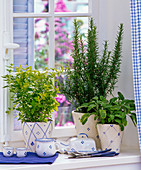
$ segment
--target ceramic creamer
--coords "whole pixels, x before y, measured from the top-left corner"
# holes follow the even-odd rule
[[[40,157],[49,157],[55,155],[56,151],[56,144],[54,139],[50,138],[42,138],[34,140],[36,141],[36,154]]]

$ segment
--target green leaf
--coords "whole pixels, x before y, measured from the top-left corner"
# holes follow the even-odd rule
[[[83,114],[80,120],[80,122],[84,125],[87,121],[89,117],[91,114],[92,113],[86,113],[84,114]]]
[[[120,106],[116,105],[114,106],[113,107],[112,105],[111,110],[120,110],[122,108]]]
[[[117,97],[114,97],[110,99],[110,103],[114,103],[117,99]]]
[[[119,124],[120,125],[121,124],[121,120],[119,119],[115,119],[115,122]]]
[[[131,119],[135,127],[137,123],[137,121],[136,114],[134,113],[130,113],[132,114],[128,116],[131,118]]]
[[[124,100],[124,97],[122,93],[120,92],[118,92],[118,95],[120,100]]]
[[[104,96],[100,96],[100,100],[103,101],[107,101]]]
[[[119,125],[121,129],[122,132],[124,130],[124,126],[123,125]]]
[[[111,118],[108,118],[108,123],[112,122],[111,121]]]
[[[106,111],[104,110],[99,110],[100,116],[103,120],[104,119],[106,118]]]
[[[123,118],[123,116],[119,114],[116,114],[115,117],[122,118]]]
[[[98,100],[98,97],[96,96],[92,98],[94,99],[92,100]]]
[[[127,126],[127,120],[125,118],[122,123],[123,123],[123,126]]]
[[[90,104],[92,105],[89,105],[87,110],[88,112],[92,109],[96,107],[96,105],[94,104]]]
[[[100,123],[105,124],[105,120],[103,119],[101,119]]]
[[[109,115],[109,117],[112,119],[110,120],[114,120],[115,116],[113,115]]]

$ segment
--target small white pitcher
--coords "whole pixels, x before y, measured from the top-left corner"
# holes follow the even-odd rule
[[[58,148],[57,144],[56,144],[54,139],[50,138],[42,138],[34,140],[36,141],[36,154],[40,157],[49,157],[55,155],[55,154],[57,151],[57,146]]]

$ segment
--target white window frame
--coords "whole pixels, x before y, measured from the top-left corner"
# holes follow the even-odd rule
[[[1,97],[0,104],[0,142],[5,142],[8,146],[8,141],[19,141],[23,140],[23,136],[21,132],[22,131],[14,131],[14,121],[13,114],[9,115],[5,114],[6,108],[8,103],[10,103],[9,99],[6,95],[6,90],[2,88],[4,84],[4,82],[1,76],[5,74],[5,70],[6,70],[3,58],[5,55],[4,39],[7,43],[13,43],[13,18],[49,18],[49,38],[49,48],[49,68],[54,67],[55,65],[55,57],[50,57],[51,56],[55,56],[55,44],[55,38],[54,40],[55,33],[54,18],[57,17],[95,17],[96,21],[98,17],[98,0],[88,0],[89,5],[88,6],[88,11],[87,13],[61,12],[54,13],[54,0],[49,0],[49,9],[50,9],[49,13],[38,13],[40,14],[34,13],[13,13],[13,0],[9,1],[10,0],[1,0],[0,3],[0,36],[4,37],[0,40],[0,49],[4,50],[0,51],[0,93]],[[76,135],[75,127],[73,126],[71,127],[55,127],[52,137],[56,138],[63,137],[68,137]],[[10,49],[8,54],[10,58],[8,62],[9,63],[13,62],[13,51],[11,50]]]

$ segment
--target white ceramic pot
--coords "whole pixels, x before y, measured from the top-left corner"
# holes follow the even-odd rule
[[[28,151],[35,152],[35,147],[36,149],[35,143],[35,139],[44,138],[50,138],[52,134],[53,128],[53,121],[48,121],[47,123],[43,122],[24,122],[22,125],[22,130],[24,138],[25,145]]]
[[[95,121],[94,119],[94,115],[92,115],[90,116],[85,124],[86,125],[82,125],[82,123],[80,121],[81,118],[84,113],[81,113],[72,111],[73,118],[77,135],[81,133],[84,133],[88,135],[88,137],[94,139],[94,140],[96,144],[97,149],[100,149],[101,148],[100,143],[99,137],[96,125],[97,123],[96,119]]]
[[[101,142],[101,146],[102,150],[108,149],[112,149],[112,151],[114,151],[118,153],[120,153],[120,148],[122,140],[123,132],[122,130],[121,132],[120,126],[115,124],[97,124],[98,134],[99,132],[99,137]]]

